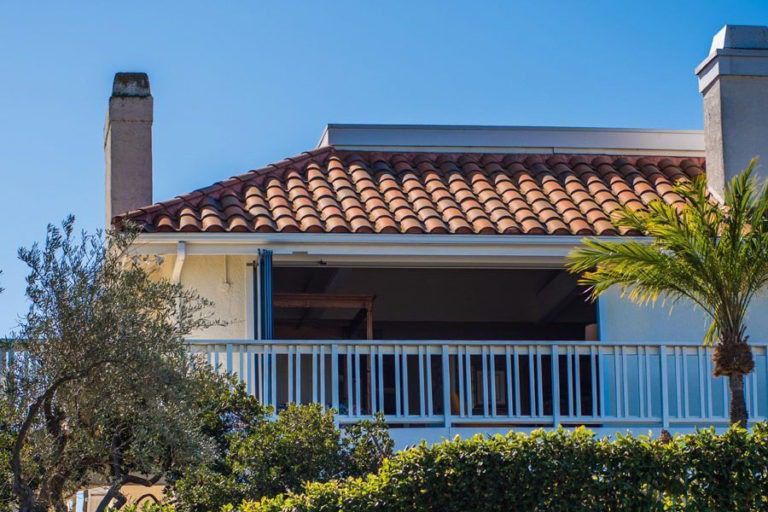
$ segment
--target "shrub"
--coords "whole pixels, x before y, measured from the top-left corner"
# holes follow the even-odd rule
[[[322,483],[308,483],[301,493],[290,493],[259,501],[244,502],[238,507],[228,507],[239,512],[291,512],[446,511],[707,511],[724,510],[755,511],[768,509],[768,426],[759,423],[750,432],[736,427],[719,436],[711,429],[676,437],[670,441],[652,440],[646,437],[618,436],[615,440],[599,439],[585,429],[534,432],[530,435],[516,433],[488,438],[479,435],[467,440],[454,440],[431,446],[424,444],[397,454],[385,462],[377,474]]]
[[[211,464],[193,466],[179,473],[170,483],[170,493],[180,512],[203,512],[216,511],[226,504],[269,497],[290,491],[299,492],[307,481],[323,482],[377,471],[384,459],[392,454],[393,444],[382,418],[341,429],[335,424],[333,413],[317,404],[303,405],[292,404],[280,412],[274,420],[270,419],[270,409],[260,405],[256,399],[248,394],[242,385],[212,389],[203,419],[204,431],[218,445],[218,455]]]

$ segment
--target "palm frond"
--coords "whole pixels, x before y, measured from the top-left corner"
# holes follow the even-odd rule
[[[662,298],[673,303],[683,299],[689,300],[706,312],[712,319],[706,337],[710,343],[724,332],[742,332],[749,304],[756,293],[768,284],[768,185],[759,186],[752,172],[757,162],[753,159],[748,168],[730,181],[725,192],[723,205],[715,202],[709,193],[704,179],[696,179],[679,184],[675,189],[683,203],[671,204],[660,200],[651,203],[641,210],[622,208],[615,211],[612,220],[618,227],[639,233],[649,238],[648,242],[635,239],[620,242],[587,239],[568,256],[567,267],[572,272],[581,274],[580,283],[588,286],[593,300],[613,287],[619,287],[624,295],[634,302],[642,304],[653,303]]]

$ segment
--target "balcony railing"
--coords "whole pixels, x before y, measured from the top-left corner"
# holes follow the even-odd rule
[[[250,393],[279,410],[287,404],[317,402],[337,410],[339,423],[351,423],[381,412],[391,425],[458,427],[589,425],[600,428],[679,428],[727,424],[729,395],[726,378],[712,378],[711,349],[696,343],[634,343],[543,341],[288,341],[190,340],[190,350],[203,355],[214,366],[239,376]],[[753,344],[757,369],[744,382],[751,421],[768,417],[768,344]]]

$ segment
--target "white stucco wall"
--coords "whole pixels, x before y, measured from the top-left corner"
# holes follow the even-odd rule
[[[202,296],[214,302],[214,317],[226,323],[222,326],[215,326],[200,332],[193,333],[189,338],[196,339],[241,339],[246,338],[247,293],[248,259],[241,256],[195,256],[191,255],[186,257],[181,274],[181,284],[195,290]],[[175,256],[167,256],[161,266],[161,273],[165,278],[170,278],[175,261]]]
[[[690,303],[678,303],[671,308],[660,301],[654,306],[641,307],[620,296],[619,289],[613,289],[603,295],[598,301],[599,329],[600,339],[606,341],[702,341],[710,322],[702,311],[693,307]],[[768,297],[764,294],[755,298],[750,310],[747,334],[755,341],[763,341],[768,339]]]

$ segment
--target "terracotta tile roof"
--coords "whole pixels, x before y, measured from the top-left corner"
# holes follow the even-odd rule
[[[618,234],[610,221],[611,212],[621,204],[639,208],[659,198],[674,205],[683,201],[673,190],[674,184],[703,174],[704,158],[687,158],[589,155],[473,154],[352,152],[326,147],[233,178],[176,198],[130,212],[114,219],[115,226],[127,218],[140,224],[145,232],[298,232],[375,233],[613,235]]]

